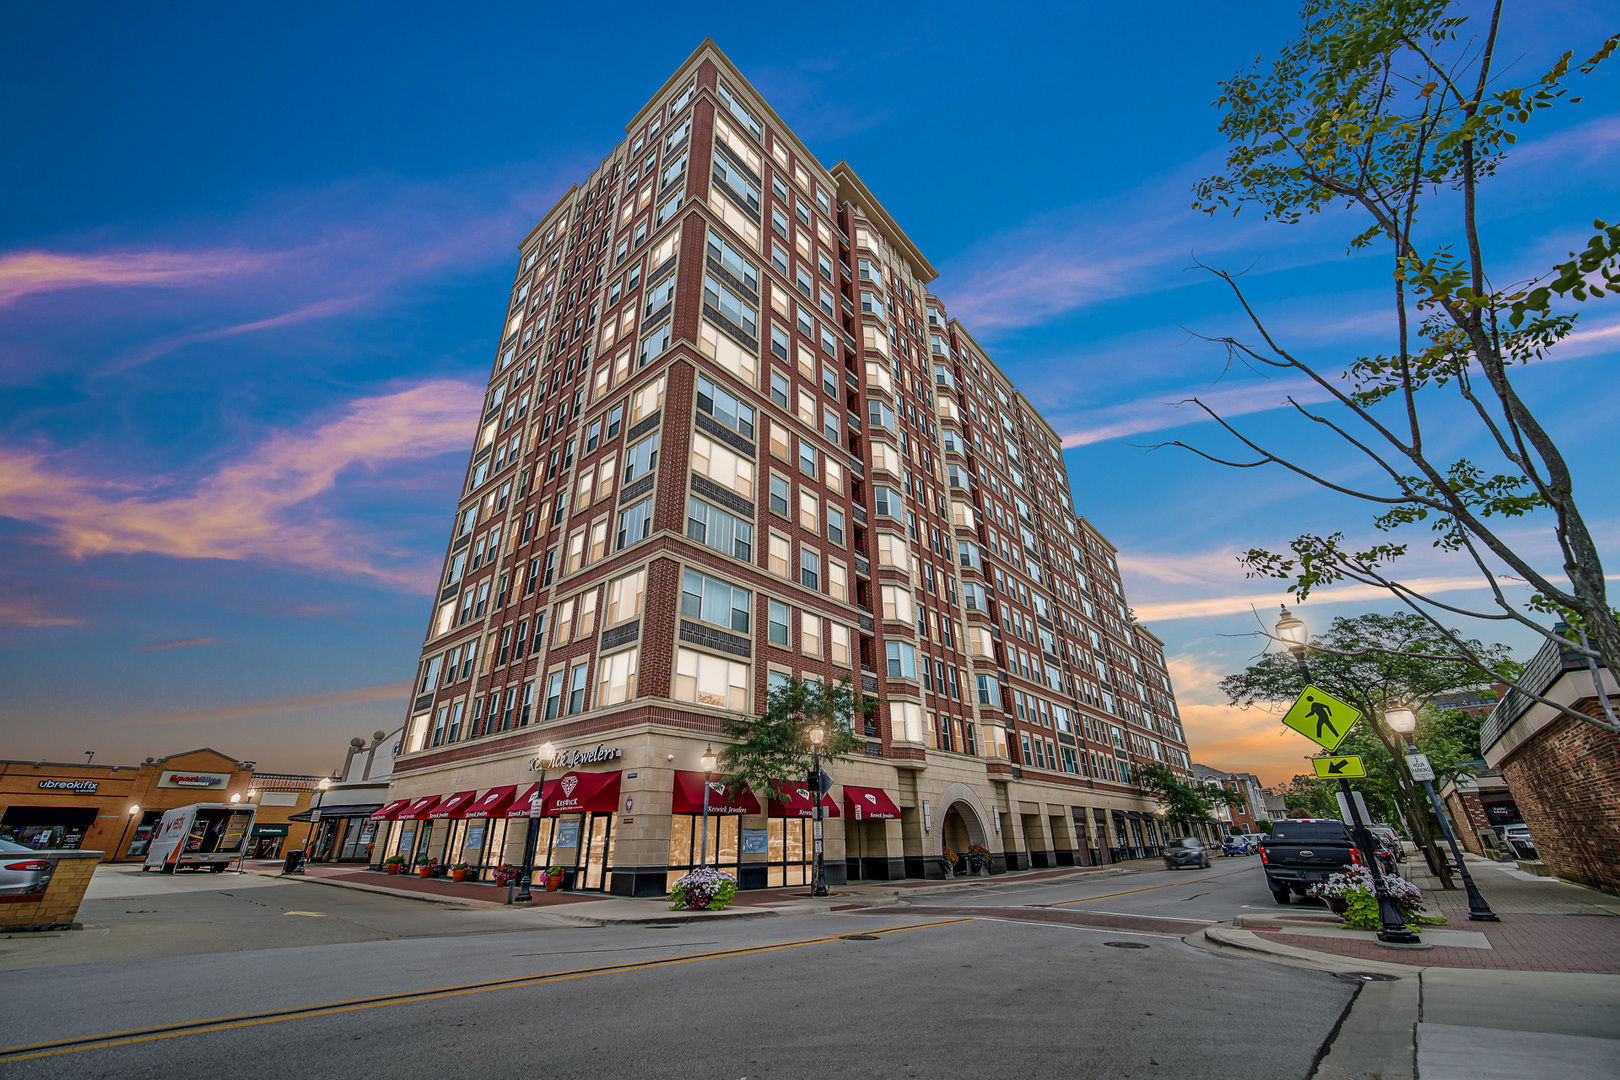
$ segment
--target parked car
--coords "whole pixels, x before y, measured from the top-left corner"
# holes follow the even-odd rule
[[[1163,854],[1166,870],[1172,870],[1186,866],[1208,869],[1211,865],[1208,850],[1201,841],[1193,837],[1178,837],[1170,840],[1164,849]]]
[[[1520,823],[1503,827],[1503,839],[1509,849],[1516,857],[1531,860],[1540,859],[1527,825]]]
[[[1226,857],[1247,855],[1251,852],[1246,837],[1237,833],[1224,837],[1222,843],[1222,854]]]
[[[32,848],[9,841],[0,841],[0,896],[13,896],[43,893],[50,876],[53,864],[51,860],[42,858]]]
[[[1361,857],[1345,825],[1336,819],[1288,819],[1274,822],[1272,833],[1262,845],[1259,852],[1269,888],[1278,904],[1289,904],[1293,896],[1303,896],[1310,886],[1361,862]]]

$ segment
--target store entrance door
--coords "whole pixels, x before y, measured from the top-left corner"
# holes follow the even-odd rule
[[[604,890],[609,882],[613,854],[612,813],[593,812],[586,815],[584,826],[585,834],[581,839],[578,857],[575,889]]]

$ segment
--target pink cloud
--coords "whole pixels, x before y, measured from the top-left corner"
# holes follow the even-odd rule
[[[182,639],[153,643],[140,647],[138,651],[145,652],[165,651],[170,649],[204,645],[217,643],[221,640],[216,637],[198,637],[194,638]]]
[[[318,498],[338,488],[348,473],[374,472],[467,447],[482,399],[482,387],[456,380],[433,380],[394,392],[351,401],[340,417],[306,430],[278,432],[239,459],[188,486],[173,477],[127,479],[90,476],[61,468],[46,454],[0,447],[0,514],[45,527],[51,541],[73,558],[142,553],[174,557],[254,560],[296,566],[332,574],[368,578],[397,589],[418,590],[431,569],[389,565],[379,543],[319,506]]]
[[[360,704],[403,700],[409,697],[414,684],[409,680],[387,684],[262,701],[217,706],[128,719],[122,722],[128,724],[190,724],[201,723],[224,724],[270,716],[293,714]]]
[[[0,599],[0,625],[9,625],[33,628],[78,625],[83,621],[75,618],[53,614],[41,610],[33,600],[22,598]]]
[[[149,251],[91,254],[58,253],[42,251],[23,251],[0,255],[0,307],[28,295],[94,286],[113,287],[153,286],[172,287],[190,286],[260,270],[270,257],[259,253],[231,250],[195,252]]]

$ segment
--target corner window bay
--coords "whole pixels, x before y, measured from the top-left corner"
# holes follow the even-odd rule
[[[723,54],[707,43],[686,59],[617,145],[523,235],[461,494],[442,508],[445,551],[411,688],[388,805],[376,812],[371,860],[444,873],[464,863],[468,880],[495,890],[520,866],[563,868],[561,888],[651,897],[706,861],[750,889],[812,882],[818,814],[827,883],[943,876],[945,852],[987,851],[990,871],[1102,863],[1151,855],[1204,824],[1164,819],[1138,782],[1148,764],[1190,776],[1191,765],[1160,642],[1130,615],[1115,548],[1074,507],[1059,436],[935,293],[936,269],[851,166],[827,169]],[[818,802],[805,760],[729,786],[702,765],[744,742],[782,694],[838,688],[876,703],[826,718],[838,746],[821,759],[828,782]],[[773,753],[810,744],[802,715]]]

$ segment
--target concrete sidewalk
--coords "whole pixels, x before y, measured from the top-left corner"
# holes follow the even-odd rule
[[[1156,867],[1160,860],[1138,860],[1093,867],[1067,867],[945,880],[925,879],[852,883],[833,888],[825,899],[808,896],[808,886],[801,885],[741,892],[730,908],[719,912],[671,911],[664,898],[628,898],[599,893],[535,891],[529,907],[564,921],[594,926],[684,922],[813,914],[892,904],[897,900],[929,895],[959,893],[1015,883],[1053,880],[1083,875],[1118,875]],[[381,873],[350,865],[306,864],[304,874],[281,878],[279,862],[246,862],[244,872],[278,879],[346,888],[421,901],[467,907],[507,907],[507,887],[490,884]]]

